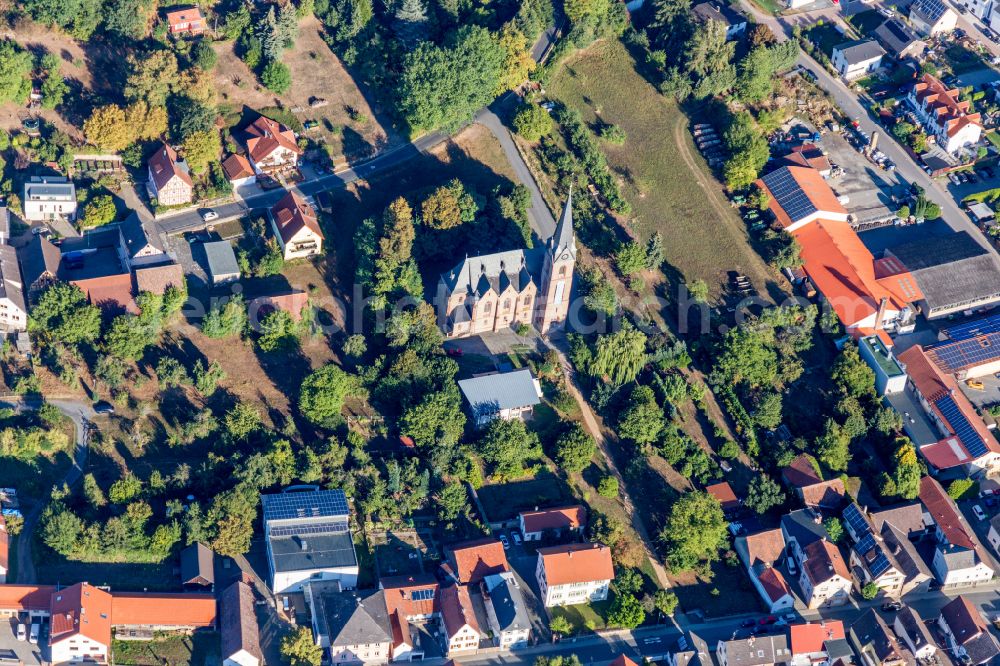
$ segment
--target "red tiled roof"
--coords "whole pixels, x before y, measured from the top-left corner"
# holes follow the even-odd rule
[[[802,566],[814,585],[831,579],[835,575],[851,581],[851,575],[843,558],[837,546],[824,539],[812,543],[804,549],[806,559]]]
[[[258,321],[271,310],[282,310],[289,313],[294,321],[301,320],[303,310],[309,304],[309,294],[302,291],[292,291],[281,294],[275,294],[257,297],[248,304],[248,310],[251,318],[251,322]]]
[[[203,18],[199,8],[195,7],[193,8],[188,8],[167,12],[166,17],[168,24],[171,26],[202,20]]]
[[[52,595],[55,590],[55,586],[40,586],[7,584],[0,586],[0,609],[19,611],[47,611],[51,610]]]
[[[551,586],[607,580],[613,580],[615,576],[610,548],[601,544],[593,543],[570,544],[538,549],[537,553],[542,559],[546,582]]]
[[[949,89],[937,78],[925,72],[914,86],[913,93],[918,103],[931,115],[935,117],[938,125],[947,129],[947,135],[953,136],[964,127],[968,125],[976,125],[982,128],[980,113],[969,113],[971,102],[959,100],[960,91],[956,88]]]
[[[208,594],[162,593],[113,593],[111,608],[115,624],[142,625],[162,625],[207,627],[215,625],[217,611],[215,598]]]
[[[80,635],[108,647],[111,641],[111,630],[112,598],[110,593],[85,583],[79,583],[51,594],[51,634],[50,643],[56,643]]]
[[[954,635],[958,644],[963,645],[969,640],[988,630],[986,624],[977,608],[963,596],[959,596],[944,606],[941,611],[941,615]]]
[[[509,565],[502,545],[498,540],[491,538],[457,544],[453,547],[451,553],[451,558],[454,564],[455,574],[461,584],[476,583],[482,580],[487,575],[509,571]]]
[[[815,484],[822,483],[822,479],[817,472],[811,459],[808,455],[803,453],[795,457],[791,463],[782,470],[782,476],[788,484],[795,488],[802,488]]]
[[[222,167],[228,180],[232,181],[249,177],[254,175],[254,171],[249,162],[243,155],[237,154],[232,154],[222,162]]]
[[[801,488],[800,490],[804,504],[809,507],[835,508],[840,506],[844,499],[846,492],[843,482],[840,478],[834,478],[829,480]]]
[[[183,269],[179,264],[170,263],[154,266],[136,267],[135,272],[136,292],[148,292],[163,295],[168,287],[172,286],[182,290],[186,287]]]
[[[465,585],[453,585],[441,591],[441,610],[444,626],[448,636],[452,637],[466,625],[468,625],[477,631],[480,631],[468,589]]]
[[[847,215],[847,211],[838,199],[836,195],[817,169],[805,166],[792,165],[783,167],[801,191],[819,213],[827,213],[834,216]],[[769,197],[769,208],[783,228],[787,228],[796,222],[783,208],[767,185],[764,179],[758,179],[757,184]]]
[[[380,579],[380,585],[384,591],[385,601],[387,612],[391,615],[398,611],[402,617],[425,616],[438,612],[439,585],[435,577],[430,574],[419,574],[410,576],[404,576],[384,577]],[[414,593],[422,590],[432,590],[432,596],[428,599],[413,599]]]
[[[807,143],[793,147],[790,153],[784,159],[791,164],[815,169],[821,172],[830,170],[832,168],[829,160],[819,147],[812,143]]]
[[[751,567],[758,564],[770,565],[781,558],[785,547],[784,538],[780,527],[745,536],[745,543]]]
[[[728,482],[720,482],[706,487],[705,490],[708,494],[716,498],[720,503],[724,510],[734,509],[739,507],[740,503],[734,492]]]
[[[520,516],[524,525],[524,532],[529,533],[542,532],[546,530],[578,529],[586,524],[586,509],[580,505],[571,506],[551,508],[533,511],[521,512]]]
[[[303,199],[290,190],[271,210],[275,220],[278,231],[284,241],[289,243],[302,229],[307,228],[320,237],[324,238],[315,210]]]
[[[219,628],[223,653],[221,657],[225,660],[242,650],[256,657],[259,663],[264,661],[259,641],[259,629],[255,611],[253,592],[249,585],[238,579],[224,590],[220,599],[221,610]]]
[[[179,167],[176,151],[165,143],[148,159],[148,167],[157,190],[163,189],[174,177],[180,178],[188,187],[193,187],[193,183],[187,171]]]
[[[919,499],[933,519],[949,544],[975,551],[976,543],[966,531],[953,500],[948,496],[941,485],[936,480],[929,476],[923,476],[920,481]]]
[[[790,644],[793,655],[805,655],[824,651],[824,643],[829,640],[845,639],[845,630],[842,622],[838,620],[827,620],[817,623],[791,625],[790,630]]]
[[[255,162],[259,162],[266,159],[273,151],[280,147],[284,148],[298,154],[302,152],[296,142],[294,133],[290,128],[264,116],[260,116],[246,128],[246,132],[249,136],[246,143],[249,158]]]
[[[614,659],[610,664],[610,666],[638,666],[635,662],[625,655],[623,654]]]
[[[781,572],[773,567],[768,567],[759,573],[757,577],[769,599],[773,602],[777,602],[784,597],[791,594],[791,589]]]
[[[139,314],[139,309],[134,299],[135,295],[132,282],[132,275],[128,273],[112,275],[78,280],[70,281],[82,290],[90,303],[102,308],[119,308],[134,314]]]

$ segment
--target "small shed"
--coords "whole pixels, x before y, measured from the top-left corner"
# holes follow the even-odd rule
[[[710,485],[705,488],[707,493],[718,500],[724,512],[728,513],[739,510],[741,506],[740,502],[732,488],[728,482],[722,482]]]
[[[214,583],[214,551],[200,542],[197,542],[183,549],[180,555],[181,581],[184,586],[212,587]]]
[[[203,243],[203,247],[207,258],[209,275],[213,285],[219,285],[237,281],[240,277],[240,269],[232,246],[227,240]]]
[[[969,212],[976,223],[981,223],[995,218],[995,213],[990,206],[982,202],[974,202],[968,205]]]

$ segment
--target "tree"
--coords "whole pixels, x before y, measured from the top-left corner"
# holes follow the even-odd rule
[[[729,125],[723,135],[723,140],[730,153],[730,157],[726,162],[723,169],[727,185],[730,189],[741,189],[753,183],[770,157],[769,146],[767,140],[749,112],[743,110],[733,115]]]
[[[104,349],[110,354],[124,360],[135,360],[139,358],[147,347],[155,342],[155,337],[151,328],[143,319],[130,313],[126,313],[115,317],[104,337]]]
[[[57,60],[55,69],[47,68],[47,74],[41,85],[40,91],[42,95],[42,107],[48,109],[55,109],[62,104],[66,94],[70,91],[69,86],[59,72]],[[53,54],[45,54],[49,56]]]
[[[607,475],[600,480],[597,489],[599,495],[610,499],[616,499],[619,495],[619,482],[616,476]]]
[[[716,354],[715,363],[712,373],[712,382],[718,385],[729,385],[744,384],[751,388],[774,385],[778,375],[778,359],[776,351],[769,345],[761,332],[744,326],[738,326],[728,331],[723,339],[720,351]]]
[[[278,94],[283,94],[290,88],[292,81],[290,69],[284,63],[279,60],[272,60],[266,65],[261,73],[261,82],[270,90]]]
[[[247,321],[247,314],[246,305],[242,297],[238,294],[224,302],[213,305],[202,323],[202,331],[207,337],[219,339],[238,334],[245,329]]]
[[[206,41],[200,41],[192,48],[191,55],[191,59],[194,65],[204,71],[209,72],[216,66],[217,60],[217,55],[210,42]]]
[[[591,435],[578,423],[574,423],[560,435],[555,444],[555,459],[562,469],[568,472],[580,472],[588,466],[596,450],[596,443]]]
[[[281,640],[280,649],[282,658],[291,666],[320,666],[323,654],[323,649],[315,643],[310,626],[300,626],[299,628],[285,635]]]
[[[88,142],[95,146],[116,152],[120,151],[133,142],[134,138],[132,130],[127,124],[124,109],[114,104],[95,108],[83,125],[83,132]]]
[[[538,142],[543,136],[547,136],[553,131],[553,121],[550,113],[537,104],[529,103],[520,107],[513,117],[513,129],[526,140],[532,142]]]
[[[618,434],[623,438],[631,440],[642,446],[656,441],[664,427],[664,416],[661,408],[657,403],[653,390],[647,386],[636,386],[631,393],[627,408],[621,413],[618,423]]]
[[[461,207],[455,189],[447,185],[443,185],[430,194],[423,202],[421,207],[422,219],[424,224],[434,229],[448,229],[456,227],[463,223]]]
[[[645,612],[639,600],[632,594],[617,594],[608,613],[607,622],[609,626],[633,629],[642,624],[645,620]]]
[[[88,227],[94,227],[110,223],[115,220],[117,213],[113,198],[109,195],[100,195],[91,199],[84,208],[83,215],[83,226]]]
[[[275,352],[292,348],[299,342],[295,323],[290,314],[284,310],[274,310],[266,315],[260,323],[261,334],[257,341],[259,348],[265,352]]]
[[[727,522],[724,516],[721,505],[717,499],[702,491],[695,491],[684,494],[676,500],[670,510],[664,527],[661,531],[659,537],[666,547],[667,554],[666,563],[675,571],[682,571],[691,569],[701,562],[712,562],[718,559],[718,551],[727,544]]]
[[[617,270],[625,277],[629,277],[647,269],[647,260],[645,248],[641,243],[633,240],[620,246],[614,257]]]
[[[921,476],[921,470],[915,447],[907,438],[901,438],[893,457],[894,466],[893,477],[896,487],[897,494],[904,499],[911,500],[918,496]]]
[[[77,286],[64,282],[56,282],[48,287],[42,294],[32,311],[28,326],[30,331],[50,336],[54,339],[67,344],[78,344],[82,342],[94,342],[100,333],[100,312],[98,308],[88,303],[85,295]]]
[[[126,504],[137,497],[142,491],[142,482],[128,471],[123,477],[113,482],[109,489],[108,494],[110,501],[116,504]]]
[[[654,607],[661,613],[666,616],[673,616],[679,602],[677,595],[671,591],[663,589],[659,589],[654,594]]]
[[[91,507],[98,509],[106,505],[107,501],[103,492],[92,473],[87,473],[83,479],[83,485],[84,495]]]
[[[493,420],[477,443],[476,448],[489,467],[490,475],[495,477],[512,478],[522,475],[528,461],[540,456],[541,449],[537,435],[527,429],[523,421],[497,418]]]
[[[773,507],[781,505],[785,499],[785,495],[780,485],[765,474],[758,474],[751,479],[744,504],[759,514],[763,514]]]
[[[844,432],[843,428],[832,419],[827,419],[823,434],[817,438],[815,446],[818,459],[833,471],[845,471],[850,458],[849,446],[851,437]]]
[[[503,51],[504,55],[500,77],[493,91],[498,96],[523,84],[535,68],[535,62],[530,53],[527,39],[513,20],[504,25],[494,37]]]
[[[572,630],[572,626],[566,617],[562,615],[553,616],[549,626],[550,630],[553,634],[564,635],[569,635]]]
[[[626,321],[619,330],[613,333],[601,335],[598,339],[590,370],[591,374],[598,376],[606,376],[615,385],[619,386],[635,379],[647,359],[646,348],[647,336]]]
[[[144,100],[139,100],[129,105],[125,110],[126,123],[133,135],[133,140],[149,140],[158,138],[167,132],[168,120],[166,108],[161,106],[152,106]]]
[[[12,41],[5,39],[0,42],[0,103],[13,102],[20,103],[27,99],[31,86],[30,74],[33,68],[33,59],[29,52],[21,49],[17,44]]]
[[[418,43],[427,38],[427,14],[422,0],[402,0],[396,11],[393,23],[393,28],[398,38],[408,50],[412,50]]]
[[[244,440],[261,427],[262,421],[260,413],[253,405],[243,402],[239,402],[225,414],[223,422],[226,432],[235,440]]]
[[[952,481],[947,488],[947,493],[952,499],[957,500],[966,499],[975,495],[978,490],[978,483],[968,478],[960,478]]]
[[[218,362],[214,360],[206,367],[200,358],[195,362],[192,373],[195,387],[203,396],[207,397],[211,396],[215,392],[219,382],[226,378],[226,373]]]
[[[353,334],[346,339],[342,347],[342,351],[344,355],[350,358],[359,359],[364,356],[367,350],[367,344],[365,338],[362,334]]]
[[[864,600],[874,600],[878,595],[880,590],[878,586],[875,582],[868,582],[861,588],[861,595]]]
[[[461,438],[466,424],[466,418],[461,406],[461,399],[456,386],[451,387],[425,395],[414,405],[405,409],[399,418],[399,429],[400,433],[411,437],[417,446],[423,449],[429,449],[435,446],[452,446]]]
[[[151,108],[164,107],[170,94],[176,91],[180,78],[178,61],[173,52],[164,48],[149,53],[138,55],[130,55],[127,60],[128,75],[125,84],[125,96],[130,102],[145,101]]]
[[[60,503],[55,503],[46,508],[42,520],[42,530],[41,534],[42,540],[48,547],[61,554],[66,555],[74,550],[84,527],[82,520]]]
[[[148,26],[153,3],[143,0],[106,0],[104,7],[104,25],[107,30],[127,38],[136,39],[142,38],[146,33]]]
[[[301,385],[298,405],[300,413],[314,425],[329,428],[335,426],[340,420],[340,414],[345,398],[360,389],[357,378],[334,364],[328,364],[308,375]]]
[[[205,131],[194,132],[185,139],[182,145],[184,159],[192,171],[197,174],[204,173],[211,162],[217,161],[222,149],[219,133],[213,129]]]
[[[770,391],[758,396],[756,399],[752,415],[755,423],[759,426],[768,430],[772,430],[778,427],[782,421],[782,397],[781,393],[774,391]]]
[[[438,508],[438,515],[441,520],[447,522],[454,521],[466,511],[468,507],[468,497],[467,492],[463,484],[459,482],[453,482],[444,484],[435,496],[435,500]]]
[[[836,517],[831,516],[823,520],[823,525],[831,542],[838,543],[843,539],[844,533],[844,529],[840,520]]]
[[[860,356],[858,348],[855,344],[846,344],[834,364],[831,374],[831,379],[843,395],[859,398],[873,397],[875,393],[875,379],[874,372]]]

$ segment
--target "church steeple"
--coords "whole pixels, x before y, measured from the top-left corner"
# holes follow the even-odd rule
[[[562,256],[564,252],[569,252],[569,259],[576,260],[576,248],[573,224],[572,204],[573,188],[571,184],[568,196],[558,222],[553,236],[550,241],[550,246],[553,257],[557,258]]]

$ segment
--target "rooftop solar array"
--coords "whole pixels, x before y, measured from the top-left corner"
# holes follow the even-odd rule
[[[272,527],[269,532],[271,537],[303,536],[313,534],[317,535],[324,534],[335,534],[344,533],[349,531],[349,526],[347,521],[342,520],[338,522],[328,522],[302,525],[298,524]]]
[[[871,529],[867,521],[856,504],[852,503],[845,508],[843,515],[843,519],[847,522],[853,533],[860,540],[866,536],[872,534]]]
[[[326,490],[322,491],[294,492],[267,495],[262,496],[265,521],[286,520],[292,520],[300,518],[310,518],[344,516],[349,516],[349,509],[346,497],[342,490]]]
[[[978,336],[996,333],[1000,333],[1000,313],[992,316],[977,320],[963,323],[947,328],[944,332],[950,340],[956,341],[974,338]]]
[[[885,23],[886,29],[889,30],[896,39],[903,43],[908,42],[911,38],[898,22],[894,20],[890,20]]]
[[[951,396],[946,394],[935,401],[936,406],[949,424],[963,445],[973,457],[977,458],[987,453],[988,449],[985,442],[958,407]]]
[[[428,588],[426,589],[422,589],[414,590],[411,595],[413,601],[417,601],[430,600],[434,598],[434,588]]]
[[[856,551],[860,554],[873,578],[881,576],[891,565],[881,546],[876,540],[873,534],[868,533],[855,547]]]
[[[993,333],[989,333],[975,337],[945,342],[929,348],[928,355],[942,371],[949,373],[956,373],[962,370],[992,362],[1000,359],[1000,331]]]
[[[798,221],[814,213],[818,210],[787,168],[782,168],[764,176],[763,180],[778,204],[793,221]]]

